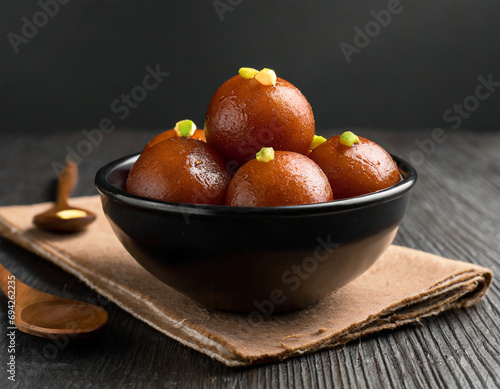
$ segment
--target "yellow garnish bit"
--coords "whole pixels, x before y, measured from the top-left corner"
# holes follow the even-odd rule
[[[193,135],[197,128],[194,122],[190,120],[189,121],[188,119],[177,122],[174,128],[175,131],[178,137],[189,137]]]
[[[256,159],[261,162],[266,162],[266,163],[271,161],[274,160],[274,149],[271,147],[263,147],[256,155]]]
[[[339,140],[341,144],[348,147],[352,147],[354,144],[359,142],[360,141],[358,136],[357,136],[353,133],[350,131],[346,131],[348,132],[345,132],[341,135]]]
[[[56,213],[57,217],[61,218],[62,219],[69,219],[86,217],[88,215],[85,211],[77,209],[65,209],[67,210],[63,210]]]
[[[325,138],[321,136],[314,135],[313,141],[311,142],[310,146],[310,150],[313,150],[322,144],[326,141],[326,138]]]
[[[276,74],[273,69],[263,68],[255,77],[255,79],[261,83],[263,85],[269,86],[273,85],[273,87],[276,83],[277,78]]]
[[[259,71],[253,68],[245,67],[243,67],[239,69],[239,75],[242,77],[246,79],[253,79],[259,72]]]

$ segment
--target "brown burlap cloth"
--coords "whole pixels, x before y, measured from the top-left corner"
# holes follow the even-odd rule
[[[297,312],[268,318],[259,324],[246,315],[236,315],[203,309],[182,295],[163,284],[139,266],[117,240],[103,214],[98,196],[74,199],[71,204],[94,211],[99,217],[85,232],[75,235],[56,235],[33,228],[31,223],[33,215],[48,208],[50,204],[41,204],[0,208],[0,231],[2,235],[31,251],[49,260],[75,276],[134,316],[166,335],[230,366],[239,366],[278,360],[342,344],[365,335],[413,322],[449,309],[471,306],[484,295],[492,279],[492,272],[488,269],[468,263],[446,259],[416,250],[393,246],[364,274],[355,281],[327,297],[313,307]]]

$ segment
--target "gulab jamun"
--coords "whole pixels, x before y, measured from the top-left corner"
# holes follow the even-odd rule
[[[195,124],[190,120],[184,120],[176,123],[176,126],[172,129],[163,132],[151,139],[145,147],[144,150],[145,150],[165,140],[170,138],[181,137],[193,139],[198,139],[205,142],[206,141],[205,134],[203,129],[197,129]]]
[[[285,206],[333,201],[332,191],[327,178],[317,164],[307,157],[298,153],[286,151],[275,151],[271,148],[263,148],[254,159],[244,164],[236,173],[229,184],[226,196],[225,204],[233,206],[251,206],[255,207],[278,206]]]
[[[306,154],[313,139],[315,131],[315,124],[312,108],[302,93],[294,85],[283,79],[277,78],[273,70],[264,69],[259,72],[250,68],[242,68],[239,75],[234,76],[221,85],[212,97],[207,110],[205,121],[205,134],[208,143],[214,146],[227,161],[234,161],[238,167],[254,158],[256,153],[263,147],[272,147],[276,150],[289,151]],[[245,73],[244,69],[250,70]]]
[[[132,167],[126,182],[126,190],[133,194],[158,200],[173,202],[199,204],[211,204],[220,205],[224,203],[225,193],[230,180],[230,176],[226,169],[225,162],[213,147],[202,141],[177,137],[165,140],[144,151]]]
[[[333,136],[312,151],[310,158],[317,163],[327,176],[332,189],[334,198],[339,199],[353,197],[370,193],[387,188],[399,182],[400,176],[397,164],[383,148],[374,142],[362,137],[358,137],[349,131],[341,135]]]

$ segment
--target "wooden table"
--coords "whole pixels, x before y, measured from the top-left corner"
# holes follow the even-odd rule
[[[43,291],[99,304],[109,312],[111,323],[103,334],[87,341],[63,344],[17,332],[16,342],[17,370],[15,385],[6,385],[7,338],[3,335],[0,346],[2,370],[0,387],[42,387],[46,388],[73,387],[226,387],[237,388],[258,387],[394,387],[417,388],[441,387],[462,388],[466,387],[489,388],[500,387],[500,289],[495,279],[485,298],[473,308],[448,312],[422,321],[421,325],[412,325],[376,334],[334,349],[327,350],[277,363],[247,368],[229,368],[161,334],[95,293],[78,280],[55,266],[0,237],[0,261],[22,281]],[[391,152],[416,163],[419,177],[408,213],[400,228],[395,243],[452,258],[473,262],[500,272],[500,132],[447,131],[439,137],[430,129],[418,131],[400,130],[365,130],[355,131],[378,142]],[[61,135],[31,136],[5,135],[0,136],[0,206],[53,200],[55,177],[51,163],[62,162],[69,149],[76,149],[86,137],[80,130]],[[96,194],[93,184],[94,173],[100,166],[118,157],[138,151],[157,132],[151,131],[119,129],[104,135],[102,142],[91,147],[90,154],[82,159],[80,166],[81,178],[75,196]],[[3,295],[0,299],[2,330],[7,326],[6,299]]]

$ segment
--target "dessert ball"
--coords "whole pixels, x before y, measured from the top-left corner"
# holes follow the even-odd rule
[[[318,164],[328,177],[335,199],[347,198],[371,193],[391,186],[399,182],[400,176],[397,165],[390,155],[380,146],[374,142],[362,137],[358,137],[351,132],[347,132],[339,136],[333,136],[312,151],[310,158]]]
[[[307,154],[315,132],[315,124],[312,109],[305,97],[294,85],[276,76],[272,70],[264,68],[261,72],[248,68],[242,68],[239,75],[233,77],[220,86],[211,99],[205,119],[205,132],[208,143],[214,146],[227,161],[234,161],[239,166],[254,158],[256,153],[263,147],[272,147],[276,150],[292,151],[303,154]]]
[[[131,193],[137,195],[163,201],[198,204],[214,204],[219,205],[224,203],[225,193],[230,177],[226,170],[224,161],[213,148],[203,141],[176,137],[165,140],[146,150],[142,153],[130,171],[126,184],[126,190]]]
[[[151,139],[145,147],[143,151],[167,139],[177,137],[181,137],[206,141],[205,136],[204,130],[200,129],[197,129],[195,124],[190,120],[182,120],[184,121],[177,122],[175,128],[165,131]]]
[[[264,148],[257,154],[257,158],[246,163],[237,171],[230,183],[227,191],[225,204],[235,206],[285,206],[333,201],[332,191],[327,178],[317,164],[307,157],[299,153],[284,151],[275,151],[271,148]]]

